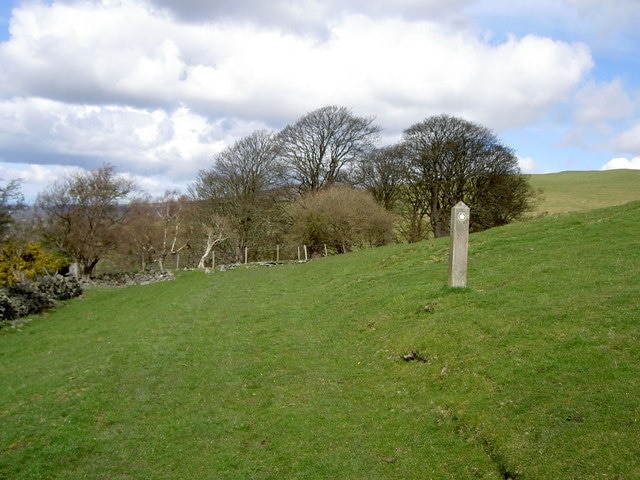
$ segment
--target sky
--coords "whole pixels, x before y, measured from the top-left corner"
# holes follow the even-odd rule
[[[507,146],[514,150],[524,173],[534,173],[640,167],[640,0],[631,0],[232,0],[0,0],[0,186],[20,177],[25,198],[31,202],[54,181],[70,174],[110,165],[154,197],[174,188],[185,193],[199,170],[211,168],[216,153],[260,128],[277,131],[313,110],[328,105],[347,106],[355,115],[372,116],[382,129],[379,146],[397,142],[406,128],[433,115],[450,114],[487,126]]]

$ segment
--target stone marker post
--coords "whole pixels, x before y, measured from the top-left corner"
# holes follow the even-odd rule
[[[470,209],[462,202],[458,202],[453,208],[451,212],[450,243],[449,272],[449,286],[454,288],[461,287],[466,287],[467,281],[467,265]]]

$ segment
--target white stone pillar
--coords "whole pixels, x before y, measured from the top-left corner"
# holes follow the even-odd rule
[[[470,209],[462,202],[460,202],[453,207],[451,214],[450,241],[449,274],[449,286],[455,288],[464,288],[467,284],[467,268],[469,225]]]

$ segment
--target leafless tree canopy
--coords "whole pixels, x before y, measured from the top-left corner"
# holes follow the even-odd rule
[[[127,243],[126,248],[140,259],[143,271],[148,262],[156,262],[161,272],[164,272],[165,262],[170,256],[178,255],[183,250],[189,248],[191,233],[188,212],[190,205],[188,197],[180,194],[177,190],[167,191],[161,196],[154,198],[145,197],[130,203],[129,218],[123,231],[123,241]]]
[[[105,166],[99,169],[83,174],[72,174],[57,182],[37,197],[36,206],[39,216],[41,229],[45,238],[79,264],[84,276],[89,276],[98,262],[106,254],[116,248],[121,237],[119,229],[125,218],[127,210],[123,203],[135,187],[132,181],[116,176],[113,166]]]
[[[265,131],[259,131],[241,139],[217,155],[211,168],[199,172],[196,180],[190,188],[190,195],[200,203],[200,213],[207,209],[209,213],[205,215],[213,223],[207,227],[208,239],[213,234],[214,224],[219,225],[221,216],[226,219],[225,224],[233,230],[233,235],[224,234],[224,238],[233,237],[236,241],[237,259],[239,260],[245,247],[253,241],[255,247],[258,235],[268,236],[272,234],[272,228],[283,192],[283,170],[277,158],[278,146],[272,133]]]
[[[346,107],[328,106],[311,112],[302,117],[296,122],[288,126],[279,134],[280,156],[288,168],[291,179],[302,191],[315,191],[327,186],[346,180],[349,168],[360,158],[364,156],[373,149],[379,132],[379,127],[375,126],[373,118],[361,117],[355,115]]]
[[[232,197],[237,198],[243,198],[252,197],[281,185],[283,180],[283,171],[277,161],[277,146],[274,135],[267,131],[261,130],[242,138],[214,157],[214,165],[209,169],[201,170],[196,181],[191,188],[191,193],[194,197],[199,199]]]
[[[342,253],[358,247],[379,245],[393,240],[392,234],[410,242],[447,234],[450,209],[461,199],[471,208],[471,229],[475,231],[511,222],[530,210],[535,197],[526,177],[521,175],[514,152],[500,143],[490,130],[480,125],[448,115],[432,116],[406,129],[399,144],[375,149],[379,131],[372,118],[357,116],[345,107],[327,106],[308,113],[278,133],[261,130],[242,138],[213,157],[211,166],[199,172],[186,197],[175,190],[155,199],[148,197],[126,203],[134,188],[133,183],[116,175],[111,165],[83,174],[72,174],[53,184],[38,196],[36,207],[43,239],[81,266],[83,275],[89,277],[100,260],[115,250],[144,267],[153,261],[162,270],[169,255],[201,268],[213,262],[213,254],[224,263],[241,261],[249,250],[249,261],[279,256],[281,246],[301,241],[316,253],[326,249]],[[5,234],[12,208],[19,206],[19,183],[15,181],[0,189],[0,234]]]
[[[401,194],[401,187],[407,183],[407,178],[408,172],[403,149],[401,145],[393,145],[387,147],[376,149],[371,152],[359,162],[357,184],[369,190],[377,202],[386,209],[392,211],[396,206]]]
[[[14,221],[14,214],[18,211],[24,208],[23,197],[20,191],[21,179],[15,179],[8,182],[7,184],[0,188],[0,240],[5,240]]]

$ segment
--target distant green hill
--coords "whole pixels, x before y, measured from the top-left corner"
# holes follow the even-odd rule
[[[306,264],[245,268],[216,273],[180,272],[174,282],[119,289],[93,289],[48,315],[33,318],[27,325],[0,330],[0,478],[7,479],[369,479],[640,479],[640,289],[640,202],[595,211],[548,216],[470,235],[469,288],[447,289],[448,239],[390,246],[320,259]]]
[[[536,189],[541,189],[543,193],[542,200],[536,209],[535,215],[550,213],[559,213],[573,211],[585,211],[603,207],[619,205],[636,200],[640,200],[640,170],[610,170],[608,171],[571,171],[547,174],[535,174],[530,176],[532,186]]]

